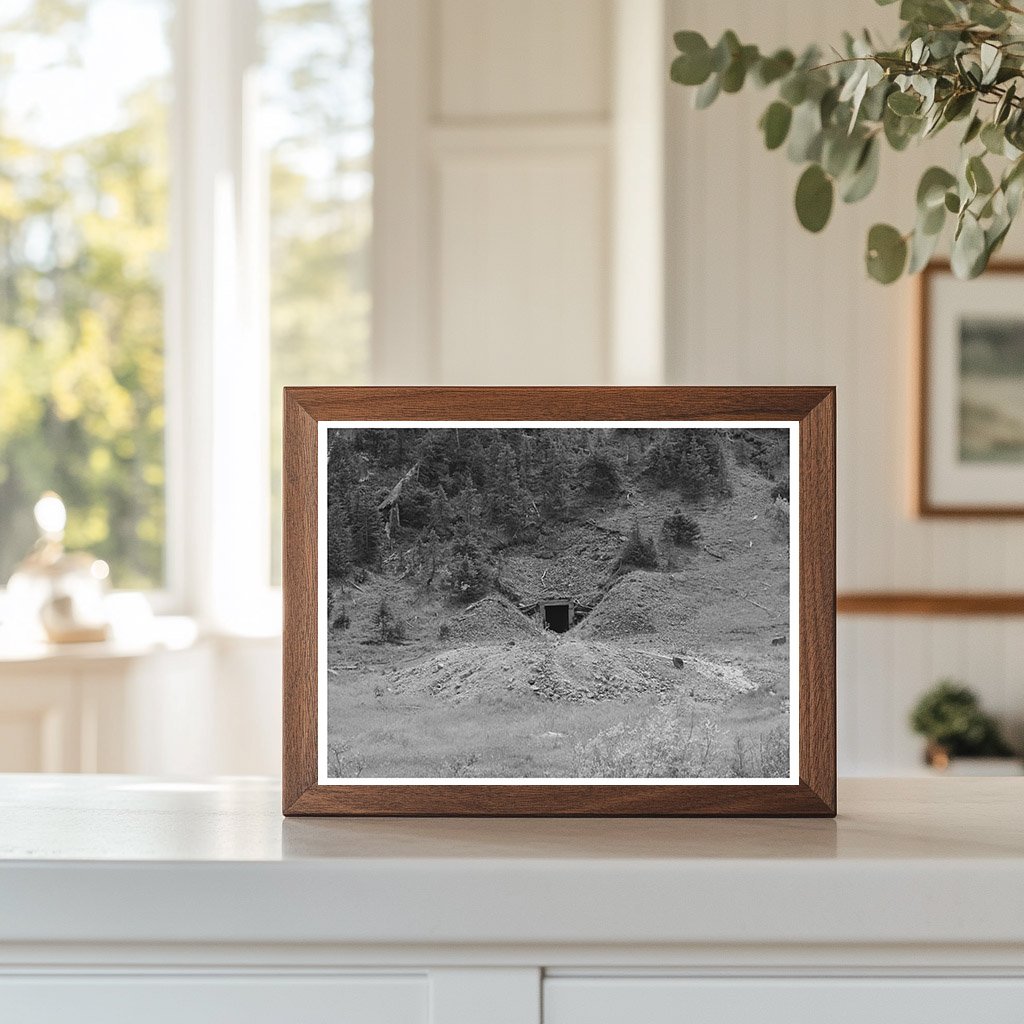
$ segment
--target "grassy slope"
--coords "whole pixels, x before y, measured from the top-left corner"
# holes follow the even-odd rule
[[[493,606],[467,612],[412,580],[373,576],[348,598],[351,628],[332,631],[329,642],[330,743],[335,773],[369,776],[568,776],[576,773],[587,741],[612,729],[645,743],[655,721],[669,729],[657,707],[671,706],[676,731],[715,725],[715,743],[700,775],[751,769],[741,750],[757,749],[762,737],[785,722],[788,703],[788,645],[772,646],[771,638],[788,634],[788,548],[779,528],[766,517],[772,484],[748,467],[731,467],[734,496],[724,502],[688,506],[670,492],[651,489],[637,474],[621,499],[585,504],[568,523],[546,530],[539,543],[498,551],[502,583],[525,600],[563,593],[598,605],[584,624],[560,637],[509,621],[509,610]],[[634,518],[644,533],[658,537],[660,571],[614,574],[616,558]],[[405,615],[408,645],[368,645],[372,613],[384,593]],[[699,520],[704,534],[699,549],[678,549],[660,538],[662,520],[678,505]],[[684,653],[741,673],[753,686],[742,694],[717,683],[694,662],[679,671],[663,658]],[[472,613],[478,617],[466,638],[459,628]],[[612,761],[589,761],[594,773]],[[438,638],[444,624],[454,636]]]

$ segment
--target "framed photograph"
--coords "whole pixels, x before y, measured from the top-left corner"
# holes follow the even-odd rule
[[[284,813],[290,815],[665,816],[702,815],[832,816],[835,812],[835,398],[832,388],[288,388],[284,404]]]
[[[922,516],[1024,516],[1024,264],[991,264],[982,277],[969,281],[958,281],[946,263],[934,263],[921,274],[919,300],[919,398],[917,464],[917,512]]]

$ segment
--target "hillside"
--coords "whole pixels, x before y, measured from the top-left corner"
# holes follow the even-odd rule
[[[778,432],[724,431],[636,431],[477,431],[407,431],[385,438],[354,430],[333,432],[329,473],[330,583],[329,715],[332,774],[375,776],[555,776],[613,774],[630,767],[638,774],[749,774],[750,748],[779,775],[781,737],[788,719],[789,558],[787,528],[788,460]],[[713,732],[699,766],[688,751],[700,730]],[[689,520],[680,544],[671,537],[672,518]],[[665,750],[633,756],[658,735]]]

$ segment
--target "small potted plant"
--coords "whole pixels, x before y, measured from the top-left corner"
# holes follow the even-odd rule
[[[911,714],[910,723],[914,731],[926,738],[925,762],[934,769],[941,771],[953,770],[961,774],[1020,774],[1020,764],[992,716],[983,711],[975,693],[967,687],[950,680],[943,680],[922,696]],[[972,759],[970,765],[964,765],[961,759]]]

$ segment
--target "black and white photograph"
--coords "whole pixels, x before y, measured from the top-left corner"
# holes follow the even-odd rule
[[[795,425],[774,423],[570,424],[320,424],[320,782],[631,780],[786,782],[794,779],[796,720],[796,560]]]

